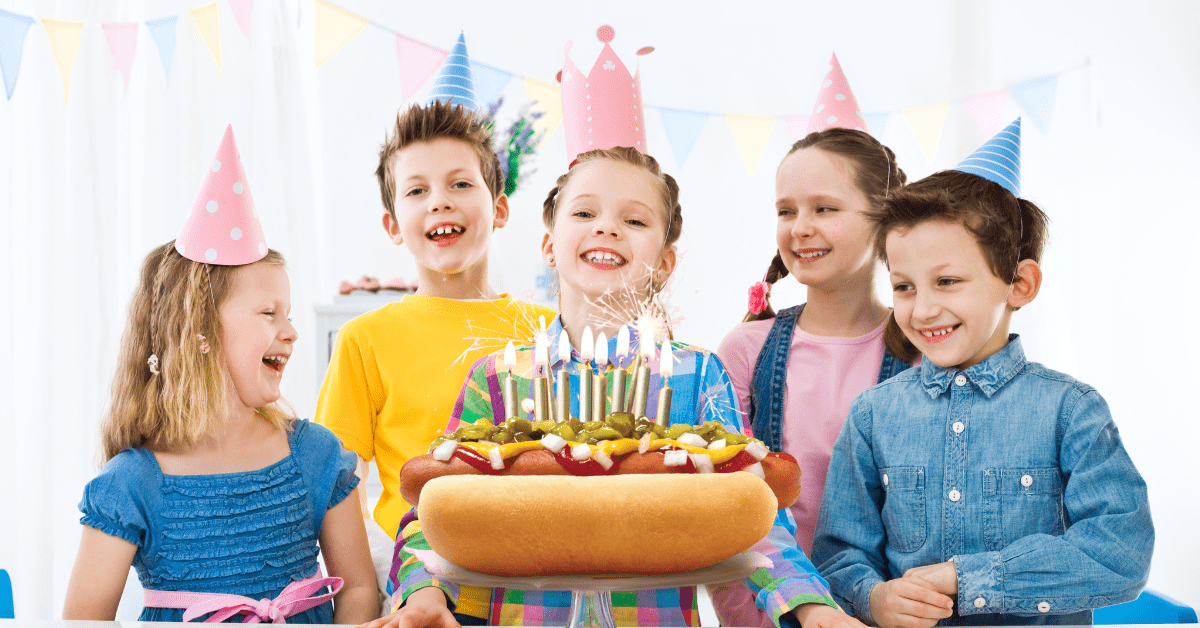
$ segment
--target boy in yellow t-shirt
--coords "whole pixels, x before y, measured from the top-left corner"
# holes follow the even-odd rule
[[[528,342],[539,329],[538,315],[553,318],[553,310],[517,301],[490,288],[488,276],[488,250],[492,229],[504,226],[510,213],[499,160],[491,147],[490,130],[470,100],[464,107],[461,98],[410,106],[399,115],[391,137],[383,145],[377,172],[384,206],[383,225],[393,243],[405,245],[418,264],[419,288],[415,294],[352,320],[342,328],[317,402],[316,421],[338,434],[346,448],[359,454],[359,475],[365,477],[367,463],[375,459],[384,490],[374,510],[374,521],[393,539],[372,538],[372,554],[379,553],[384,583],[399,522],[410,506],[401,498],[399,472],[406,461],[425,452],[447,423],[462,384],[475,360],[513,341]],[[367,506],[365,490],[362,495],[365,516]]]

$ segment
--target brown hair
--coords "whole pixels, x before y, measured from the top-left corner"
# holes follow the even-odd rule
[[[818,149],[843,157],[850,161],[854,169],[856,186],[866,197],[871,208],[875,208],[884,197],[905,184],[907,175],[899,168],[893,151],[864,131],[841,128],[831,128],[811,133],[794,143],[784,159],[801,149]],[[777,250],[768,268],[764,281],[770,285],[787,276],[789,272]],[[749,311],[743,318],[744,322],[774,318],[775,312],[769,303],[759,315]]]
[[[998,184],[975,175],[953,170],[936,173],[896,191],[867,216],[876,224],[876,246],[884,263],[888,264],[884,244],[889,233],[898,230],[906,230],[925,222],[937,220],[961,224],[974,236],[992,273],[1001,280],[1011,283],[1015,282],[1019,262],[1027,259],[1039,262],[1046,241],[1048,216],[1032,202],[1018,198]],[[888,348],[897,356],[914,359],[919,353],[896,326],[893,318],[885,338]]]
[[[145,446],[160,449],[194,445],[203,436],[219,433],[226,414],[227,377],[223,356],[218,308],[230,296],[238,266],[211,265],[193,261],[178,254],[173,241],[151,250],[142,264],[139,281],[132,297],[111,390],[111,402],[102,422],[102,453],[105,462],[126,448]],[[276,404],[256,410],[279,428],[288,428],[292,418]],[[283,255],[271,249],[259,263],[284,266]],[[158,374],[153,373],[146,362],[152,354],[158,357]]]
[[[631,147],[616,147],[604,150],[593,150],[579,154],[571,168],[557,179],[555,186],[549,193],[543,204],[543,221],[548,230],[554,227],[557,196],[567,184],[574,171],[574,167],[595,160],[608,159],[640,167],[654,176],[660,190],[662,203],[668,215],[664,246],[669,248],[679,239],[682,228],[682,210],[679,201],[680,190],[676,180],[670,175],[662,171],[656,159]]]
[[[499,159],[492,147],[491,126],[480,113],[442,101],[436,101],[428,105],[412,105],[398,114],[392,134],[385,137],[385,141],[380,150],[378,167],[376,173],[379,182],[383,205],[388,213],[395,219],[396,178],[391,165],[395,155],[405,148],[415,143],[444,138],[459,140],[469,145],[479,157],[481,174],[494,200],[504,193],[504,176]]]

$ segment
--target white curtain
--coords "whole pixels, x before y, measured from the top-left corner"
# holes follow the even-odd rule
[[[1150,586],[1200,606],[1198,510],[1189,481],[1200,429],[1192,392],[1200,381],[1200,336],[1193,321],[1200,268],[1195,251],[1200,132],[1200,63],[1194,41],[1200,29],[1200,5],[1184,1],[1146,8],[1113,2],[931,2],[916,8],[903,3],[656,3],[630,2],[431,3],[336,0],[332,3],[374,21],[319,69],[313,66],[313,0],[257,0],[249,38],[238,28],[227,0],[219,0],[221,73],[188,14],[199,0],[0,0],[0,9],[34,17],[84,21],[67,101],[44,27],[36,22],[26,37],[16,92],[0,104],[0,427],[0,564],[13,575],[18,618],[58,618],[79,536],[77,505],[83,486],[97,471],[97,433],[131,289],[144,253],[176,235],[226,124],[232,123],[269,245],[285,253],[291,270],[293,310],[301,335],[283,390],[301,416],[312,416],[319,378],[313,306],[331,301],[339,281],[413,275],[412,260],[383,237],[375,170],[378,147],[402,100],[393,30],[445,49],[463,29],[472,57],[517,75],[505,91],[507,115],[527,100],[522,77],[553,83],[566,39],[575,39],[575,63],[588,68],[599,50],[594,30],[604,23],[616,27],[615,48],[632,67],[636,48],[653,44],[659,50],[640,59],[645,100],[651,104],[712,112],[685,164],[674,158],[657,111],[648,112],[648,145],[682,186],[685,228],[671,302],[680,315],[677,338],[713,348],[744,313],[745,289],[763,273],[773,251],[773,171],[792,140],[783,122],[775,125],[751,176],[723,114],[808,115],[830,51],[835,50],[862,107],[892,113],[878,134],[912,179],[955,165],[984,139],[961,107],[961,98],[1008,87],[1037,76],[1061,72],[1051,126],[1040,130],[1012,97],[1003,106],[1006,120],[1025,113],[1025,190],[1052,218],[1044,293],[1014,319],[1033,358],[1095,385],[1109,401],[1127,446],[1149,483],[1159,537]],[[493,239],[492,281],[520,298],[537,296],[541,201],[565,166],[560,129],[530,164],[536,171],[512,198],[513,218]],[[929,160],[905,121],[904,109],[945,102],[951,105],[941,145]],[[100,26],[101,22],[139,22],[138,48],[126,92]],[[179,15],[169,79],[144,20]],[[790,279],[775,290],[775,303],[790,306],[804,295]]]

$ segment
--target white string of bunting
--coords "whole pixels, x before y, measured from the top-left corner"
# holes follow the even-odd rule
[[[1071,69],[1041,76],[997,90],[933,104],[892,111],[863,112],[869,128],[878,136],[896,116],[910,128],[927,161],[933,161],[951,106],[964,106],[984,137],[990,137],[1003,126],[1004,106],[1011,95],[1040,130],[1047,133],[1061,75],[1080,68]],[[414,96],[448,56],[449,51],[412,38],[386,26],[350,12],[326,0],[313,0],[315,66],[319,67],[371,25],[394,37],[403,99],[407,101]],[[647,109],[656,109],[677,164],[684,166],[710,118],[724,118],[749,174],[753,176],[776,125],[782,122],[793,140],[803,137],[809,117],[805,115],[756,116],[661,106],[647,103]],[[8,100],[14,98],[27,34],[36,23],[41,25],[49,41],[63,86],[64,107],[69,100],[71,76],[85,22],[30,17],[0,9],[0,67]],[[100,26],[126,90],[137,51],[138,30],[144,25],[155,44],[165,74],[169,82],[180,15],[151,18],[138,22],[102,22]],[[543,114],[535,123],[535,132],[543,132],[543,143],[561,125],[560,90],[556,83],[542,81],[471,59],[472,72],[479,102],[492,102],[516,79],[521,78],[528,100],[537,102]],[[219,76],[222,65],[219,5],[216,0],[192,8],[187,14],[213,59]],[[254,0],[221,0],[227,4],[241,32],[250,39]],[[297,11],[297,29],[302,23]]]

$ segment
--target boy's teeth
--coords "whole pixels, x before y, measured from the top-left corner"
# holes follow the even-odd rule
[[[940,330],[933,331],[927,330],[922,332],[924,336],[929,337],[936,337],[944,335],[955,329],[952,327],[949,328],[944,328]]]
[[[457,226],[441,226],[430,231],[427,235],[433,236],[454,233],[461,233],[464,228]]]

